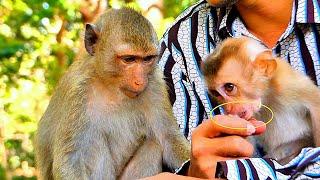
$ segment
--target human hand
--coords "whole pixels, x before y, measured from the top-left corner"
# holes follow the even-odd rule
[[[244,138],[251,135],[260,134],[264,132],[266,128],[265,123],[252,119],[248,121],[240,118],[236,116],[224,115],[216,115],[213,120],[206,120],[195,129],[192,134],[191,143],[191,153],[190,165],[188,173],[188,176],[203,178],[214,178],[216,167],[217,161],[223,161],[231,159],[235,159],[244,158],[252,156],[254,149],[252,145]],[[245,128],[243,129],[232,129],[234,128]]]

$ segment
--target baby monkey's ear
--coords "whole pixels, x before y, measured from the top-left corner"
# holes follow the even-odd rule
[[[266,51],[259,53],[253,62],[254,68],[259,71],[263,75],[269,78],[271,78],[273,75],[277,67],[277,63],[275,59],[272,55],[272,54],[271,50],[266,50]]]

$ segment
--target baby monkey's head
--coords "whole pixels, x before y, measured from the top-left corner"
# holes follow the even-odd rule
[[[269,84],[277,67],[276,59],[272,56],[271,51],[257,41],[247,38],[230,38],[223,41],[221,45],[211,54],[207,58],[202,64],[202,70],[210,95],[217,99],[221,103],[236,102],[225,105],[224,108],[227,114],[233,114],[245,119],[250,119],[254,113],[258,111],[260,107],[262,98],[263,98],[269,88]],[[237,102],[246,102],[244,103],[235,103]]]

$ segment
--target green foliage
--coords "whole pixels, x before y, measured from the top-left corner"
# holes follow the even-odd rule
[[[171,7],[169,8],[164,8],[164,16],[165,18],[176,17],[177,15],[196,2],[198,1],[196,0],[164,0],[164,7]]]
[[[37,126],[37,122],[43,113],[48,103],[50,95],[59,78],[63,72],[73,60],[76,53],[79,42],[79,37],[83,24],[78,8],[79,2],[75,1],[53,0],[46,1],[34,0],[2,0],[0,4],[0,108],[0,117],[1,143],[0,152],[2,164],[0,174],[0,179],[35,179],[35,165],[32,139]],[[63,25],[66,30],[63,35],[63,39],[58,40],[57,37]]]
[[[37,127],[37,122],[41,117],[47,106],[51,95],[59,79],[63,73],[73,61],[80,48],[81,43],[80,38],[84,24],[80,9],[85,0],[0,0],[0,143],[0,179],[36,179],[36,173],[34,157],[33,141],[33,137]],[[179,13],[196,0],[164,0],[162,10],[164,15],[157,26],[157,30],[159,37]],[[129,6],[141,11],[145,11],[142,6],[145,1],[126,0],[112,0],[108,3],[113,7]]]

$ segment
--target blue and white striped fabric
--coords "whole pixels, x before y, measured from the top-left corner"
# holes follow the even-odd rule
[[[194,128],[198,126],[203,120],[207,118],[211,109],[217,105],[208,95],[205,89],[204,84],[199,68],[200,63],[208,54],[212,52],[221,41],[230,36],[237,37],[245,35],[253,38],[259,40],[247,30],[236,9],[232,7],[220,8],[215,8],[209,5],[205,0],[202,0],[193,6],[187,9],[178,17],[173,25],[167,31],[164,35],[161,41],[161,57],[159,64],[163,71],[169,88],[170,99],[173,106],[173,111],[180,129],[183,134],[189,139]],[[315,84],[320,85],[320,9],[319,0],[294,0],[293,5],[291,21],[287,29],[283,34],[276,45],[272,49],[274,54],[289,62],[293,68],[305,73],[313,80]],[[220,113],[218,109],[215,114]]]
[[[230,160],[223,162],[219,162],[217,166],[216,177],[222,178],[226,178],[229,180],[263,180],[267,179],[272,180],[283,180],[292,179],[299,180],[316,179],[320,179],[320,147],[316,148],[304,148],[298,156],[292,160],[287,164],[283,166],[276,162],[275,160],[262,158],[255,158],[234,160]]]

